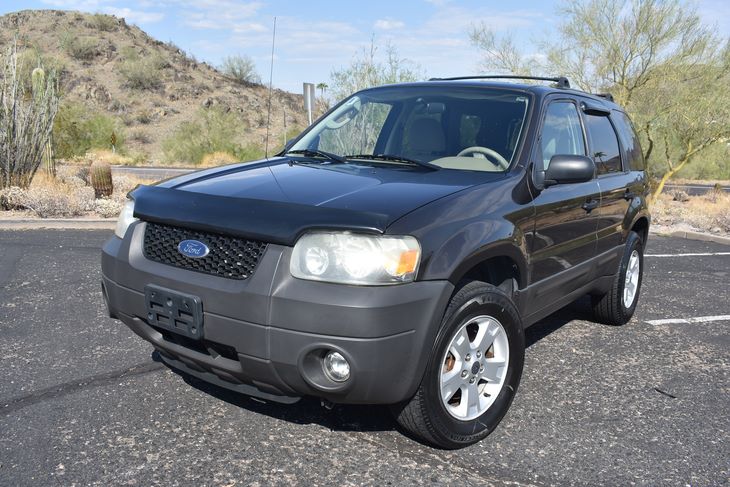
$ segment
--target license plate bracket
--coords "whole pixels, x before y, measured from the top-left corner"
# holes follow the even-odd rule
[[[145,301],[147,312],[147,320],[149,324],[193,339],[201,339],[203,335],[203,320],[202,301],[199,297],[152,285],[148,285],[144,287],[145,295]]]

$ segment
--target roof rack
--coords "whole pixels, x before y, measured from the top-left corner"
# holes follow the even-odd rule
[[[451,81],[477,79],[515,79],[538,80],[555,82],[558,88],[568,89],[570,86],[569,80],[565,76],[555,77],[522,76],[514,75],[479,75],[475,76],[466,76],[442,78],[432,78],[428,81]]]
[[[608,93],[597,93],[593,95],[598,97],[603,98],[611,102],[614,102],[614,98],[612,94]]]

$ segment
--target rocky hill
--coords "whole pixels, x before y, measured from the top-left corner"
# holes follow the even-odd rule
[[[88,110],[113,116],[123,124],[127,151],[153,163],[163,160],[162,142],[182,123],[200,117],[201,110],[219,107],[222,111],[237,113],[241,119],[240,144],[263,146],[266,129],[267,87],[258,84],[240,83],[205,63],[200,62],[171,43],[164,43],[151,37],[138,27],[126,23],[124,19],[106,15],[52,10],[36,10],[12,13],[0,17],[0,47],[4,54],[7,45],[17,39],[19,49],[40,59],[45,66],[53,68],[60,73],[60,92],[64,103],[78,103]],[[271,144],[277,146],[285,137],[284,132],[307,125],[301,96],[274,89],[271,116]]]

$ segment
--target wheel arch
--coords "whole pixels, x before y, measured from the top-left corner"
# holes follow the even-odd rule
[[[648,236],[649,228],[649,224],[650,224],[648,215],[641,214],[637,217],[631,225],[630,230],[636,232],[641,238],[643,243],[646,244]]]
[[[477,280],[491,284],[510,294],[525,287],[527,283],[527,266],[524,256],[514,245],[502,244],[477,251],[466,258],[454,270],[448,280],[456,286],[466,280]]]

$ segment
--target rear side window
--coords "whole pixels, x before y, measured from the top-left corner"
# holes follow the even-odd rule
[[[626,153],[628,160],[628,164],[631,170],[638,171],[643,171],[645,168],[645,164],[642,150],[635,130],[628,116],[622,112],[614,112],[614,121]]]
[[[603,116],[585,115],[586,127],[591,143],[591,155],[596,165],[598,174],[600,175],[622,171],[621,159],[619,145],[616,133],[608,117]]]
[[[585,155],[585,145],[579,117],[576,105],[567,101],[558,101],[549,105],[546,113],[541,136],[541,145],[543,165],[543,170],[547,169],[551,158],[555,155]]]

